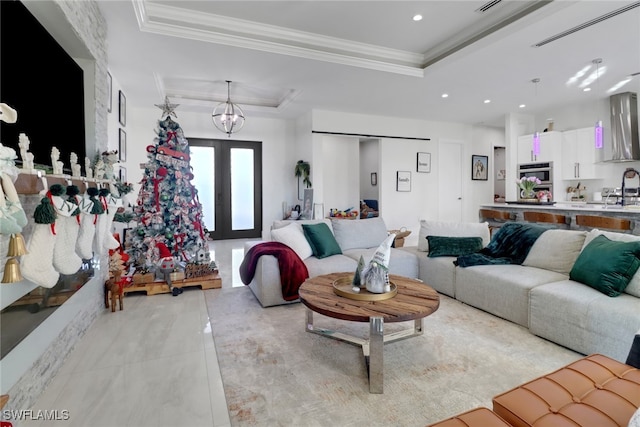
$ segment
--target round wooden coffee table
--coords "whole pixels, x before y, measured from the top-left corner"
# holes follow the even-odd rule
[[[306,306],[306,331],[361,346],[363,351],[367,368],[371,393],[383,393],[383,344],[421,335],[423,331],[423,319],[437,310],[439,306],[439,295],[433,288],[418,280],[390,274],[390,281],[397,286],[397,293],[393,298],[376,301],[363,301],[340,296],[334,292],[333,284],[336,280],[352,277],[353,273],[334,273],[314,277],[306,280],[299,288],[300,301]],[[370,322],[369,337],[365,339],[330,330],[315,327],[313,323],[313,312],[337,319],[361,322]],[[414,328],[384,335],[384,322],[401,322],[414,320]]]

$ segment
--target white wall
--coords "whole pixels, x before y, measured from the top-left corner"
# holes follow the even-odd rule
[[[371,184],[371,173],[379,173],[379,156],[380,152],[379,147],[379,141],[376,139],[360,140],[360,161],[359,165],[360,171],[360,199],[370,199],[379,200],[378,187],[380,186]]]
[[[320,163],[314,158],[315,168],[321,167],[323,172],[323,178],[322,182],[324,191],[320,198],[314,198],[315,203],[323,202],[326,211],[334,208],[339,210],[354,209],[359,210],[360,189],[359,178],[359,139],[352,137],[329,136],[325,135],[322,139],[322,157]]]
[[[378,180],[378,188],[381,214],[388,228],[406,227],[413,232],[407,239],[406,245],[416,244],[420,219],[438,219],[437,195],[439,191],[447,191],[446,183],[438,183],[438,141],[443,140],[461,141],[465,147],[464,156],[469,161],[461,165],[463,187],[463,221],[476,221],[479,204],[493,202],[493,180],[483,181],[471,181],[471,154],[493,156],[493,146],[504,146],[505,140],[503,132],[499,129],[425,120],[396,119],[390,120],[386,117],[342,113],[318,110],[313,110],[312,129],[318,131],[352,133],[370,135],[392,136],[396,138],[381,138]],[[412,171],[412,192],[396,192],[396,174],[397,170]],[[430,152],[432,156],[432,173],[416,173],[416,160],[417,152]],[[320,144],[323,138],[316,133],[313,144]],[[332,157],[337,158],[344,154],[340,151],[336,151]],[[398,138],[429,138],[430,141]],[[329,194],[332,190],[324,187],[323,194]],[[330,168],[324,168],[324,173],[330,173]],[[333,146],[336,150],[340,150],[340,146]]]

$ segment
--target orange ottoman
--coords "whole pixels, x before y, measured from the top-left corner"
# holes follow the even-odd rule
[[[431,425],[426,427],[512,427],[493,412],[486,408],[477,408]]]
[[[493,411],[513,426],[558,427],[594,426],[601,427],[626,427],[631,417],[640,405],[640,370],[601,355],[596,354],[581,359],[554,372],[536,379],[493,398]]]

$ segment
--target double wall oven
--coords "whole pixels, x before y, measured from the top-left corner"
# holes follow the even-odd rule
[[[518,178],[529,177],[537,177],[542,183],[535,187],[535,191],[547,190],[553,193],[553,162],[541,162],[537,163],[531,163],[519,164],[518,169]]]

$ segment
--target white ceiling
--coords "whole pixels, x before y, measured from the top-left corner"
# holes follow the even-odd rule
[[[543,114],[554,107],[591,101],[611,95],[607,90],[633,73],[640,73],[640,6],[537,48],[533,44],[625,6],[640,4],[632,1],[501,1],[484,13],[475,12],[487,1],[211,1],[110,0],[97,2],[107,21],[109,68],[125,92],[129,106],[149,106],[161,102],[166,94],[181,110],[208,113],[227,96],[226,80],[231,80],[231,99],[243,107],[249,120],[252,115],[293,118],[314,109],[502,126],[505,113]],[[596,72],[591,60],[602,58],[592,92],[583,92],[579,79],[571,84],[571,77],[589,65],[586,77]],[[640,74],[615,92],[640,92]],[[415,23],[411,17],[419,12],[425,19]]]

